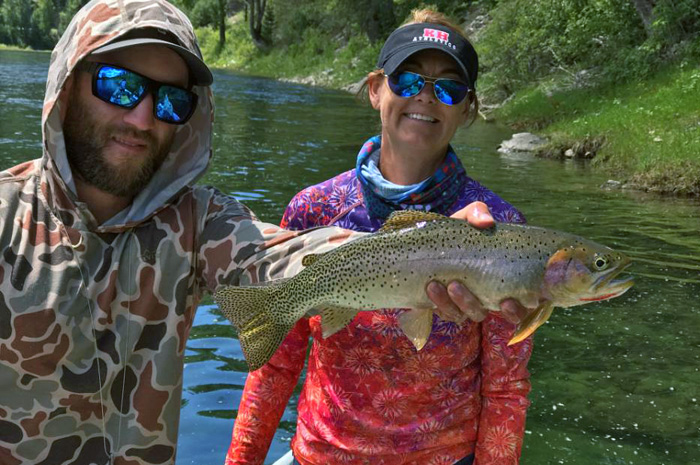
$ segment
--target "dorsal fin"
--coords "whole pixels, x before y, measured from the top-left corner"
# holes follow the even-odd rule
[[[413,210],[402,210],[393,212],[379,231],[383,232],[394,231],[414,226],[419,222],[424,221],[428,221],[443,220],[447,218],[446,216],[436,213]]]
[[[317,261],[323,254],[306,254],[302,259],[302,266],[307,267],[311,265]]]

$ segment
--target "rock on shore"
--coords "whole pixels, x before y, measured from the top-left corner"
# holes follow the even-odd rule
[[[547,140],[531,133],[524,132],[524,133],[515,133],[510,140],[503,141],[499,147],[498,152],[507,154],[523,152],[534,152],[545,146],[548,142]]]

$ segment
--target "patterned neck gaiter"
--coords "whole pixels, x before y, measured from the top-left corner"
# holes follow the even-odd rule
[[[361,185],[366,207],[370,217],[385,219],[395,210],[418,210],[427,211],[438,210],[443,211],[454,202],[466,178],[464,169],[451,146],[448,146],[447,154],[442,163],[431,177],[419,183],[408,186],[400,186],[387,181],[381,174],[378,168],[381,143],[381,136],[375,136],[366,141],[358,154],[356,168],[356,175]]]

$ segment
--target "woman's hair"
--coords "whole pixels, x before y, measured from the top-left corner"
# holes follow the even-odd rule
[[[430,23],[445,26],[449,28],[466,39],[467,37],[463,29],[447,16],[440,12],[427,8],[417,9],[412,10],[411,15],[400,27],[418,23]],[[383,74],[383,69],[376,69],[368,73],[367,77],[359,89],[356,95],[362,99],[368,99],[368,86],[370,80],[381,78]],[[473,123],[478,115],[479,105],[478,99],[474,90],[470,90],[467,96],[468,102],[468,108],[470,120],[469,124]]]
[[[440,12],[426,8],[422,9],[416,9],[412,10],[411,15],[400,27],[402,27],[410,24],[423,23],[431,23],[445,26],[453,30],[466,39],[467,39],[466,34],[461,27],[444,14]]]

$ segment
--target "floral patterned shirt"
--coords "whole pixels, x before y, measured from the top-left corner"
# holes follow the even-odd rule
[[[510,347],[506,344],[516,328],[494,311],[481,323],[468,321],[460,325],[435,318],[431,335],[425,347],[418,352],[401,332],[396,319],[402,309],[360,312],[348,326],[328,339],[321,338],[320,316],[300,320],[268,364],[248,375],[225,464],[262,464],[277,426],[304,366],[310,335],[312,342],[306,377],[299,400],[297,428],[292,443],[295,458],[303,465],[316,464],[450,465],[475,452],[477,465],[517,465],[520,456],[530,384],[526,366],[532,350],[532,338]],[[384,221],[369,216],[364,204],[362,191],[354,169],[322,183],[305,189],[295,196],[285,211],[281,227],[297,230],[330,224],[360,231],[375,231]],[[496,221],[524,223],[521,213],[477,181],[467,177],[456,200],[449,205],[439,205],[436,211],[448,215],[476,200],[485,201]]]

